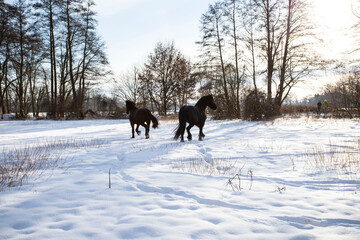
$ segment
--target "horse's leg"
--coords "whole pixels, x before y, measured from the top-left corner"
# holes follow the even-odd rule
[[[184,135],[186,126],[186,122],[182,124],[180,124],[180,128],[179,126],[181,140],[179,141],[184,142]]]
[[[141,124],[145,129],[145,135],[147,140],[149,137],[149,133],[148,126],[150,125],[146,124],[146,122],[145,122]]]
[[[199,125],[199,140],[202,141],[205,136],[203,132],[203,126],[205,125],[201,125],[200,127]]]
[[[134,123],[131,123],[132,131],[132,138],[135,138],[134,129]]]
[[[146,128],[145,126],[146,131],[145,136],[146,134],[146,139],[149,139],[149,133],[150,125],[150,121],[147,121],[146,124]]]
[[[189,124],[189,125],[186,129],[188,134],[187,138],[190,142],[192,139],[192,135],[190,131],[190,129],[195,125],[193,124]]]
[[[139,126],[141,125],[137,124],[136,131],[136,132],[139,136],[141,133],[141,131],[139,131]]]
[[[184,142],[184,135],[186,126],[186,122],[180,122],[179,128],[178,130],[180,134],[180,139],[181,137],[180,141],[183,142]]]

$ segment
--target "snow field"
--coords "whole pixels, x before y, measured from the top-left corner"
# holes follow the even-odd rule
[[[205,141],[197,141],[198,128],[192,128],[193,141],[181,143],[172,139],[176,121],[160,121],[159,129],[150,129],[150,139],[145,139],[144,133],[131,140],[131,129],[128,120],[43,121],[22,121],[0,122],[1,149],[5,151],[22,146],[37,146],[43,142],[56,139],[89,140],[97,140],[104,144],[100,147],[66,148],[60,152],[66,160],[67,168],[55,170],[38,179],[32,178],[19,190],[6,190],[0,193],[0,239],[356,239],[360,234],[360,186],[359,175],[340,172],[324,172],[304,165],[304,156],[317,144],[327,146],[331,142],[339,143],[353,141],[360,138],[360,122],[356,120],[340,120],[320,119],[312,121],[300,119],[281,119],[271,122],[207,121],[204,129]],[[241,191],[233,191],[228,182],[237,172],[240,177]],[[212,164],[221,167],[228,167],[232,170],[220,172],[211,168]],[[111,189],[108,188],[109,168],[111,173]],[[249,174],[249,169],[253,174],[253,180]]]

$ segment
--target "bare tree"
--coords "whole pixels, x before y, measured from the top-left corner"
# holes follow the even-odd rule
[[[261,32],[266,36],[260,39],[260,49],[263,53],[263,57],[266,63],[267,93],[267,100],[268,106],[271,106],[267,114],[271,115],[275,115],[279,114],[280,107],[292,89],[303,77],[308,75],[322,63],[312,47],[314,42],[314,36],[312,26],[308,18],[308,6],[307,1],[301,0],[254,0],[260,19]],[[275,94],[272,87],[276,88]]]
[[[180,58],[178,61],[175,74],[175,78],[178,86],[175,92],[176,97],[173,101],[174,105],[174,111],[176,114],[178,105],[180,107],[188,103],[189,100],[194,98],[194,96],[195,88],[199,78],[199,73],[195,72],[193,72],[194,66],[193,68],[191,61],[184,58]]]
[[[59,9],[61,5],[61,1],[57,0],[38,0],[38,2],[34,5],[35,9],[40,11],[39,17],[43,19],[44,27],[46,34],[48,37],[48,52],[50,60],[50,82],[51,88],[50,93],[51,97],[50,104],[50,111],[55,118],[58,114],[58,108],[57,110],[58,102],[58,90],[57,65],[56,46],[55,29],[55,25],[59,22],[57,18],[59,13]]]
[[[38,31],[37,32],[38,22],[34,17],[32,10],[26,2],[19,0],[15,3],[16,14],[13,22],[14,38],[13,46],[14,52],[11,58],[12,66],[15,71],[15,76],[16,80],[14,84],[18,106],[17,114],[19,118],[25,118],[30,108],[29,89],[31,81],[35,74],[35,68],[33,64],[38,64],[43,60],[42,40]]]
[[[276,84],[277,89],[274,102],[275,113],[277,114],[282,104],[289,94],[293,86],[294,86],[305,77],[310,75],[315,70],[319,69],[324,63],[314,49],[314,45],[315,39],[312,25],[308,18],[308,5],[306,1],[300,0],[287,0],[283,7],[286,9],[286,16],[283,29],[283,36],[281,44],[281,54],[279,55],[278,66],[279,72],[278,81]]]
[[[120,75],[118,78],[117,85],[115,88],[115,92],[113,94],[118,98],[120,98],[120,101],[125,102],[126,100],[130,100],[139,104],[139,102],[143,102],[140,97],[140,89],[141,89],[140,85],[139,74],[140,72],[138,68],[134,66],[132,70]]]
[[[263,55],[266,61],[267,83],[267,101],[269,106],[273,105],[272,104],[272,85],[273,77],[275,69],[275,64],[276,58],[280,50],[280,46],[282,37],[284,37],[280,34],[281,26],[281,11],[280,6],[281,0],[254,0],[260,19],[261,23],[261,27],[265,33],[263,38],[261,40],[261,50],[263,51]]]
[[[9,79],[9,68],[11,53],[11,49],[10,45],[14,40],[14,34],[13,29],[11,26],[11,22],[14,17],[14,12],[11,6],[7,4],[0,0],[0,61],[0,106],[2,111],[2,115],[9,112],[10,109],[9,104],[9,93],[11,82]]]
[[[190,76],[191,70],[189,70],[191,65],[187,63],[184,56],[175,48],[174,43],[162,44],[164,43],[158,43],[155,48],[153,53],[149,55],[148,59],[143,68],[139,77],[140,78],[143,91],[145,89],[150,99],[152,104],[154,104],[159,113],[166,116],[170,108],[179,93],[179,89],[181,89],[181,83],[187,80]]]
[[[245,59],[248,55],[246,63],[250,66],[244,70],[251,68],[249,76],[251,76],[252,83],[255,91],[255,96],[257,96],[258,89],[257,88],[257,43],[259,36],[256,36],[256,31],[259,23],[255,7],[253,0],[241,0],[241,6],[239,9],[241,16],[240,20],[241,22],[241,26],[243,30],[241,35],[241,39],[244,45]]]
[[[230,77],[231,81],[229,83],[231,92],[230,90],[229,98],[234,106],[235,115],[239,118],[241,117],[240,96],[240,88],[243,83],[244,77],[244,72],[241,73],[239,63],[240,57],[239,44],[240,40],[238,30],[238,26],[240,21],[238,19],[240,11],[239,12],[240,2],[237,0],[226,0],[224,6],[224,14],[227,19],[229,23],[226,27],[226,32],[230,37],[232,44],[233,49],[234,67],[229,67],[233,65],[229,65],[228,71],[230,75],[234,72],[235,77]],[[244,65],[242,68],[245,69]]]
[[[229,96],[227,83],[225,65],[224,46],[225,42],[224,23],[225,19],[224,18],[223,5],[220,1],[210,5],[206,13],[202,15],[200,28],[203,36],[201,41],[197,42],[202,48],[203,53],[203,57],[206,65],[216,65],[209,68],[214,68],[215,70],[219,67],[221,70],[221,74],[222,84],[225,101],[227,106],[231,106]]]
[[[69,110],[79,117],[83,117],[83,106],[85,99],[85,95],[87,90],[95,79],[100,79],[105,75],[110,73],[106,68],[108,61],[104,51],[105,44],[100,39],[96,32],[96,24],[95,13],[93,10],[95,4],[93,0],[69,0],[63,2],[60,20],[65,23],[64,34],[66,36],[65,43],[61,45],[60,56],[60,71],[61,85],[60,89],[61,97],[61,101],[68,102],[71,93],[71,105]]]
[[[0,5],[0,51],[0,92],[1,108],[5,111],[9,110],[8,106],[10,101],[16,102],[17,116],[24,118],[31,108],[35,116],[40,106],[39,102],[44,98],[47,104],[48,110],[55,118],[64,116],[65,111],[71,111],[77,113],[78,117],[82,115],[84,101],[87,90],[96,82],[100,82],[109,71],[106,67],[108,63],[104,50],[104,44],[96,33],[96,24],[93,0],[15,0],[8,4],[1,0]]]

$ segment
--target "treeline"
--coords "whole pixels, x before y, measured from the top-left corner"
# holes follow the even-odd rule
[[[201,15],[200,24],[201,37],[197,43],[201,54],[196,61],[189,59],[178,50],[173,42],[158,43],[141,66],[136,66],[127,73],[120,76],[120,84],[114,88],[108,104],[103,98],[100,105],[115,108],[115,98],[119,103],[129,100],[150,108],[163,116],[178,110],[180,106],[196,100],[199,95],[213,94],[218,105],[217,118],[241,118],[255,120],[274,116],[280,113],[281,107],[297,84],[320,72],[328,64],[318,55],[317,46],[321,42],[310,16],[310,0],[220,0],[209,5],[208,10]],[[55,119],[63,118],[70,115],[81,119],[90,106],[97,106],[94,85],[110,75],[107,69],[108,61],[104,52],[104,44],[96,32],[96,23],[93,0],[15,0],[7,2],[0,0],[0,106],[3,113],[15,112],[18,118],[25,118],[31,111],[35,117],[42,111],[48,112]],[[341,96],[348,95],[350,90],[344,91],[344,87],[338,87],[336,93],[343,91]],[[358,79],[358,74],[353,70],[349,79]],[[354,15],[360,19],[360,15],[354,10]],[[354,32],[360,29],[356,24]]]
[[[104,52],[104,44],[96,32],[96,24],[95,13],[93,9],[95,3],[91,0],[18,0],[5,2],[0,0],[0,106],[3,113],[15,112],[18,118],[25,118],[31,111],[36,118],[40,111],[47,111],[54,119],[62,118],[67,114],[71,113],[77,117],[82,117],[85,97],[90,86],[98,81],[107,73],[106,68],[108,61]]]
[[[316,106],[317,102],[326,100],[329,104],[330,109],[337,111],[346,111],[355,113],[360,116],[360,69],[356,67],[350,69],[350,71],[344,72],[339,72],[341,75],[340,79],[336,82],[327,84],[321,89],[320,89],[318,94],[310,98],[306,98],[300,103],[304,105],[309,105]]]

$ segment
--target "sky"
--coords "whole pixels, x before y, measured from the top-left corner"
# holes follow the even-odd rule
[[[352,57],[348,53],[352,51],[357,44],[351,35],[351,27],[355,24],[356,20],[353,14],[353,9],[359,6],[360,1],[356,0],[312,0],[314,5],[312,15],[314,22],[318,28],[318,36],[324,39],[323,45],[318,50],[328,59],[335,59],[342,61]],[[307,81],[296,86],[293,90],[297,99],[312,96],[316,93],[319,93],[328,83],[333,83],[339,79],[340,75],[336,72],[325,69],[322,73],[321,77],[312,78]]]
[[[96,0],[98,16],[98,30],[107,47],[107,53],[115,74],[119,74],[130,69],[134,66],[143,63],[148,55],[152,52],[158,42],[169,42],[173,41],[176,47],[186,56],[191,58],[197,55],[197,47],[195,42],[201,39],[199,29],[201,16],[207,9],[212,0],[183,0],[179,1],[159,0],[122,0],[118,1],[110,0]]]
[[[138,66],[145,62],[147,56],[151,53],[158,42],[174,42],[176,48],[180,50],[184,55],[194,60],[199,53],[195,42],[201,39],[201,35],[199,30],[201,15],[205,13],[208,8],[209,4],[214,3],[215,0],[139,0],[95,0],[98,14],[98,30],[107,47],[106,51],[112,68],[116,76],[131,70],[134,66]],[[322,51],[325,56],[339,59],[344,57],[344,52],[349,51],[350,47],[354,46],[354,42],[348,34],[350,26],[354,23],[354,18],[351,6],[358,0],[313,0],[314,8],[313,16],[320,30],[319,33],[325,40]],[[313,93],[315,89],[319,89],[332,79],[331,73],[326,72],[324,78],[304,84],[299,85],[295,90],[299,99]]]

